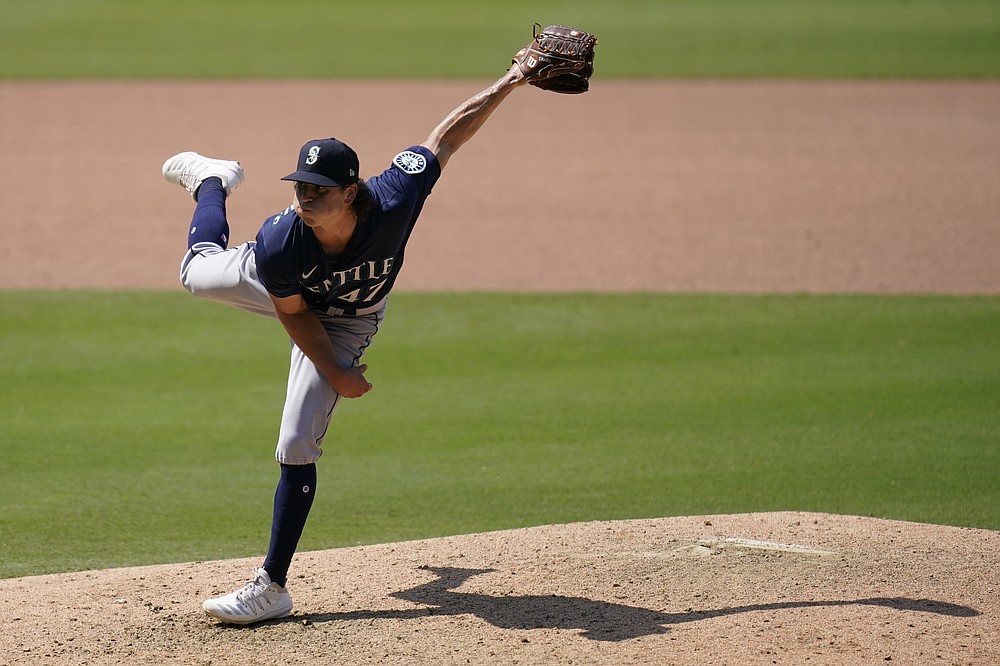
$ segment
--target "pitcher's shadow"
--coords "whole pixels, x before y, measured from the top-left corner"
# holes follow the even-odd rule
[[[453,591],[475,575],[493,573],[495,569],[469,569],[450,567],[419,567],[436,575],[438,579],[389,595],[424,607],[404,610],[358,611],[296,615],[283,621],[337,622],[382,619],[410,620],[433,615],[473,615],[499,628],[528,630],[546,628],[581,630],[581,636],[598,641],[621,641],[648,635],[665,634],[671,625],[748,612],[814,607],[859,606],[876,606],[902,611],[923,612],[956,617],[972,617],[981,614],[973,608],[936,600],[900,598],[873,598],[846,600],[779,602],[676,613],[666,613],[629,605],[561,595],[531,595],[499,596]]]

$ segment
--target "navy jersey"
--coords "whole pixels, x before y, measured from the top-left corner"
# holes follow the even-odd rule
[[[258,277],[272,296],[284,297],[300,294],[312,309],[326,310],[331,307],[348,310],[359,309],[376,304],[390,291],[402,266],[405,246],[424,204],[441,172],[440,165],[432,152],[421,146],[414,146],[398,154],[386,171],[365,181],[375,200],[373,210],[365,220],[359,220],[345,251],[336,258],[327,257],[312,231],[290,207],[265,221],[256,237],[255,258]]]

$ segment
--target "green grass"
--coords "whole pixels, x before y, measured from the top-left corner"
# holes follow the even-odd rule
[[[389,0],[377,3],[344,3],[321,0],[226,0],[208,3],[189,0],[0,0],[0,78],[483,78],[502,73],[512,52],[529,39],[532,22],[573,24],[598,34],[598,78],[639,77],[937,77],[990,78],[1000,76],[1000,4],[994,0],[626,0],[620,2],[552,0],[490,2]]]
[[[571,521],[778,510],[818,511],[1000,529],[1000,301],[995,297],[579,295],[433,295],[404,293],[394,296],[387,320],[368,357],[373,393],[343,405],[324,449],[316,503],[300,548],[315,549]],[[272,457],[286,369],[287,342],[279,324],[175,293],[0,292],[0,544],[0,577],[103,567],[259,555],[265,548],[277,467]]]

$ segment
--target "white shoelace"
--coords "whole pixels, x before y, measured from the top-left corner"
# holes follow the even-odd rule
[[[237,593],[236,597],[238,601],[252,608],[254,601],[261,611],[264,609],[264,593],[268,586],[261,581],[259,575],[249,582]]]

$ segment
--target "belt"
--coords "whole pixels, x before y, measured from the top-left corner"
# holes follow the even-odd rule
[[[364,316],[377,313],[385,307],[385,298],[371,306],[357,309],[353,308],[339,308],[331,307],[326,310],[326,314],[333,316]]]

